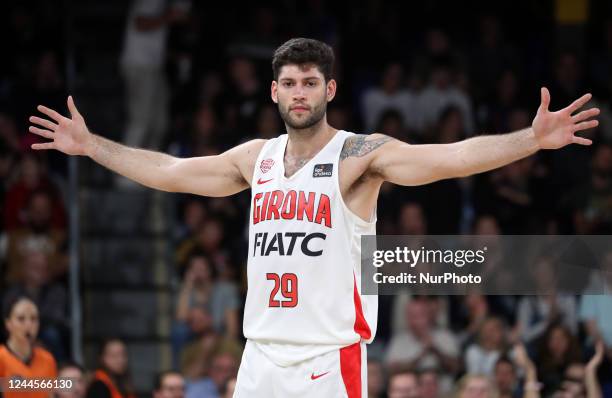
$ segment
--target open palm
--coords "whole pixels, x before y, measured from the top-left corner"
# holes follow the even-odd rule
[[[576,132],[598,126],[598,120],[588,120],[599,114],[600,110],[597,108],[593,108],[574,114],[588,102],[591,98],[591,94],[586,94],[575,101],[565,108],[558,111],[552,112],[548,109],[550,102],[550,92],[545,88],[541,88],[541,103],[537,113],[532,123],[532,128],[539,145],[540,149],[557,149],[573,143],[583,145],[590,145],[593,141],[575,135]]]
[[[64,117],[56,111],[41,105],[36,108],[52,120],[45,119],[35,116],[30,116],[29,121],[37,126],[30,126],[29,131],[40,136],[52,140],[49,142],[33,144],[31,149],[40,150],[54,149],[70,155],[86,155],[90,144],[92,135],[87,128],[84,119],[78,111],[71,96],[69,96],[67,102],[71,118]]]

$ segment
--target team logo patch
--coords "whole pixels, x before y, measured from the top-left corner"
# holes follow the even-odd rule
[[[318,164],[314,166],[313,173],[313,177],[332,177],[333,165],[332,163],[327,163],[329,164]]]
[[[274,160],[272,159],[266,159],[262,160],[260,165],[260,169],[262,173],[266,173],[272,168],[274,164]]]

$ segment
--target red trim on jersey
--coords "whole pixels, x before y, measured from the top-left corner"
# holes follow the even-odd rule
[[[356,343],[340,349],[340,365],[342,378],[347,392],[348,398],[362,398],[361,369],[361,348],[360,341]]]
[[[371,330],[364,317],[362,308],[360,295],[357,287],[355,275],[354,276],[354,301],[356,317],[355,318],[354,329],[356,333],[360,335],[363,340],[369,340],[371,336]]]

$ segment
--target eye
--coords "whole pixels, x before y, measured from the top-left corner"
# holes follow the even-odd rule
[[[283,83],[283,86],[286,87],[291,87],[295,84],[292,82],[287,82],[287,81]]]
[[[307,84],[308,87],[315,87],[317,85],[316,81],[309,81]]]

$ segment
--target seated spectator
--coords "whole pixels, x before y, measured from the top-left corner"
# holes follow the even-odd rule
[[[603,286],[598,286],[595,290],[606,294],[586,294],[582,296],[579,312],[579,318],[584,324],[589,340],[590,345],[597,341],[602,340],[610,353],[609,357],[612,359],[612,318],[609,311],[612,307],[612,295],[609,294],[612,292],[612,250],[610,250],[603,256],[601,270],[604,277],[597,281]]]
[[[579,362],[582,357],[579,343],[568,328],[560,324],[556,324],[549,327],[538,346],[539,350],[537,364],[538,362],[538,374],[544,385],[543,393],[546,395],[559,387],[566,369],[571,363]]]
[[[8,288],[5,294],[5,301],[21,295],[27,295],[33,299],[39,309],[40,321],[40,339],[58,360],[65,360],[67,356],[65,342],[69,325],[67,301],[67,294],[64,287],[50,281],[48,260],[46,255],[39,251],[30,251],[24,254],[22,266],[22,276],[19,281]]]
[[[210,264],[209,259],[204,253],[194,252],[189,259],[187,271],[180,290],[176,311],[176,316],[172,334],[173,338],[173,347],[176,361],[184,345],[196,336],[196,332],[191,328],[193,324],[193,315],[198,315],[193,309],[199,309],[205,312],[211,321],[212,331],[231,338],[237,338],[239,331],[239,320],[238,309],[240,305],[237,287],[233,283],[216,280],[216,269]]]
[[[454,324],[454,329],[458,331],[457,335],[458,340],[462,347],[466,347],[476,341],[478,334],[484,322],[490,315],[489,304],[485,295],[473,293],[462,296],[455,296],[451,298],[455,304],[455,311],[450,312],[455,318],[452,323]]]
[[[499,398],[520,398],[520,390],[518,380],[517,370],[512,360],[507,355],[502,355],[495,364],[493,375],[493,379],[496,387],[499,393]]]
[[[421,398],[417,375],[411,371],[399,371],[390,376],[387,389],[388,393],[388,398]]]
[[[30,204],[30,197],[35,192],[43,191],[49,193],[49,227],[54,230],[64,231],[66,227],[66,222],[65,211],[57,188],[46,174],[39,158],[35,154],[28,152],[23,155],[19,163],[17,180],[8,188],[4,210],[5,230],[12,230],[27,225],[29,221],[28,205]]]
[[[473,375],[477,375],[492,376],[495,364],[506,348],[505,333],[504,325],[501,319],[496,317],[490,317],[483,322],[480,329],[477,342],[470,345],[466,350],[465,357],[466,373]]]
[[[229,262],[229,254],[224,250],[222,245],[226,234],[226,228],[222,220],[214,216],[209,216],[203,222],[193,235],[189,237],[179,244],[176,254],[176,259],[181,275],[185,272],[187,267],[189,258],[193,252],[198,251],[205,253],[212,261],[218,272]]]
[[[189,238],[196,233],[197,230],[201,227],[207,216],[207,209],[203,201],[199,198],[191,198],[186,201],[182,207],[182,219],[177,224],[175,235],[176,241],[181,241]]]
[[[190,311],[188,327],[193,336],[192,341],[183,348],[180,352],[180,367],[181,373],[188,377],[193,378],[204,373],[216,346],[222,338],[219,335],[215,334],[212,328],[212,320],[208,311],[202,308],[194,308]]]
[[[452,333],[445,328],[435,327],[430,305],[425,298],[412,299],[407,305],[405,314],[406,326],[404,331],[393,336],[388,346],[385,361],[391,371],[405,367],[411,370],[417,371],[425,369],[434,368],[441,370],[441,390],[445,392],[451,387],[452,377],[458,372],[460,364],[458,359],[459,349],[457,342]]]
[[[25,224],[19,228],[10,230],[7,236],[7,266],[6,281],[15,282],[22,278],[20,274],[24,260],[28,252],[33,251],[41,252],[46,256],[49,267],[49,280],[54,280],[66,272],[68,264],[67,257],[64,252],[66,230],[54,228],[52,220],[52,197],[45,191],[36,191],[29,196],[25,218]]]
[[[380,124],[381,117],[386,111],[393,110],[400,116],[400,123],[403,125],[411,121],[410,114],[411,110],[415,107],[416,96],[404,87],[403,76],[403,69],[400,63],[392,63],[387,65],[383,73],[380,86],[376,86],[368,89],[363,94],[361,107],[363,113],[365,128],[368,133],[373,132],[376,127]]]
[[[232,378],[227,382],[225,390],[225,395],[224,393],[223,398],[233,398],[234,396],[235,389],[236,383],[237,382],[236,378]]]
[[[189,379],[187,383],[186,398],[217,398],[222,397],[224,393],[229,381],[236,378],[241,356],[241,349],[236,346],[234,342],[227,344],[223,344],[218,346],[215,354],[213,355],[211,363],[207,373],[208,377],[202,377],[195,379]]]
[[[102,344],[100,351],[99,362],[99,366],[94,375],[93,380],[87,391],[86,398],[135,398],[129,375],[127,350],[125,345],[121,340],[115,339],[109,339]]]
[[[469,136],[475,133],[472,111],[472,104],[470,98],[453,82],[453,70],[446,60],[440,58],[440,61],[431,68],[430,83],[424,89],[419,99],[419,103],[426,130],[433,127],[439,119],[443,110],[450,106],[454,106],[461,110],[464,127],[463,129]]]
[[[384,371],[382,363],[378,360],[368,359],[367,366],[367,384],[368,392],[367,396],[371,398],[382,398],[385,386],[385,382]]]
[[[153,398],[184,398],[185,394],[185,381],[182,375],[174,371],[166,371],[158,374],[155,378],[153,394]]]
[[[22,295],[13,298],[3,304],[3,319],[8,335],[6,344],[0,345],[0,378],[57,378],[57,366],[52,354],[35,344],[39,329],[39,312],[34,301],[26,296]],[[49,393],[45,391],[32,391],[25,394],[21,391],[19,392],[3,391],[1,395],[5,398],[49,398]]]
[[[498,392],[493,382],[487,377],[483,375],[471,374],[467,374],[458,381],[454,398],[494,398],[498,396]]]
[[[602,386],[598,380],[598,370],[605,356],[604,345],[602,342],[597,342],[595,353],[586,365],[578,362],[569,365],[565,371],[564,377],[556,391],[551,396],[554,398],[571,398],[575,397],[596,398],[600,398],[604,396],[602,393]]]
[[[420,398],[437,398],[441,397],[440,391],[439,380],[439,374],[437,370],[433,369],[425,369],[419,373],[418,378],[420,394]]]
[[[61,378],[65,378],[70,379],[72,383],[72,387],[67,390],[58,390],[54,392],[53,397],[56,398],[85,398],[86,390],[85,371],[83,367],[73,362],[66,362],[59,366],[58,377]]]
[[[541,337],[549,327],[559,323],[563,325],[573,334],[577,332],[577,304],[575,296],[568,294],[556,294],[557,289],[555,285],[555,271],[551,259],[542,256],[531,269],[537,292],[542,292],[536,296],[525,296],[520,299],[518,306],[517,327],[520,333],[521,340],[527,344],[534,343]]]

